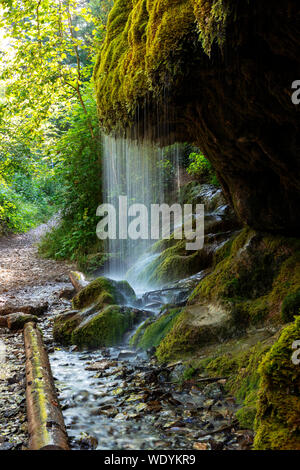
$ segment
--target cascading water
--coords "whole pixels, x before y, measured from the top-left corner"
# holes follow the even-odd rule
[[[112,204],[115,208],[119,208],[119,196],[128,196],[128,207],[132,204],[143,204],[147,207],[149,216],[151,204],[168,202],[171,194],[174,199],[174,193],[178,191],[180,184],[179,157],[179,146],[175,145],[168,149],[166,154],[166,150],[146,141],[141,142],[119,137],[103,136],[103,202]],[[138,261],[136,268],[145,267],[145,263],[150,262],[154,255],[146,254],[153,242],[150,238],[133,240],[129,238],[120,239],[117,235],[117,239],[107,239],[107,251],[110,257],[108,269],[106,273],[109,277],[118,278],[124,278],[129,268]],[[131,276],[130,280],[135,281],[132,277],[133,272],[131,269]],[[148,218],[148,227],[150,227],[150,222]]]

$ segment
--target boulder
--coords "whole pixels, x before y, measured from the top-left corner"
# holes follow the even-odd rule
[[[99,277],[80,290],[77,295],[73,298],[72,305],[74,309],[82,309],[97,304],[99,310],[103,305],[114,304],[123,305],[127,303],[133,303],[136,299],[134,290],[131,287],[126,281],[116,281],[103,277]]]
[[[125,334],[135,325],[145,319],[147,314],[144,311],[123,305],[127,303],[134,303],[135,299],[135,294],[133,290],[126,281],[115,281],[101,277],[92,282],[78,293],[73,299],[72,305],[74,309],[58,316],[54,322],[53,336],[55,340],[63,344],[91,348],[117,345],[121,342]]]
[[[79,311],[71,311],[58,316],[54,322],[53,336],[55,340],[65,345],[76,345],[82,348],[108,347],[117,345],[121,343],[126,333],[145,318],[146,314],[144,311],[116,305],[107,305],[99,309],[98,305]]]
[[[8,315],[12,313],[23,312],[21,313],[32,315],[39,316],[43,314],[48,308],[48,302],[45,302],[41,304],[25,304],[23,305],[11,303],[7,303],[4,305],[0,307],[0,316]]]
[[[38,322],[38,317],[33,315],[22,313],[24,312],[16,312],[6,316],[8,329],[9,328],[11,331],[15,331],[23,329],[24,325],[29,322]]]

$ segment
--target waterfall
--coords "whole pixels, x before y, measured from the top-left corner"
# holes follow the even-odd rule
[[[117,209],[120,195],[128,197],[128,206],[134,203],[143,203],[147,208],[150,216],[150,204],[168,202],[174,198],[174,191],[178,192],[180,184],[179,159],[179,146],[175,144],[171,147],[161,148],[152,143],[142,142],[120,137],[103,136],[103,202],[113,204]],[[110,257],[107,275],[114,278],[124,278],[128,269],[142,256],[146,254],[153,242],[150,237],[146,240],[134,240],[128,239],[120,240],[117,236],[117,240],[107,240],[107,250]]]

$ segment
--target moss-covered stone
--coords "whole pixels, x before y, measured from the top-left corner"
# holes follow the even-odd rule
[[[130,123],[139,103],[153,93],[158,94],[157,86],[161,90],[162,84],[166,79],[170,81],[179,79],[176,75],[182,73],[180,67],[182,51],[185,41],[189,42],[189,36],[194,40],[198,39],[204,50],[208,55],[215,40],[220,46],[224,42],[229,0],[221,0],[136,0],[132,1],[124,0],[116,0],[109,16],[106,39],[104,45],[96,63],[94,77],[96,86],[100,117],[104,126],[110,130],[118,124]],[[178,63],[174,62],[174,57],[178,57]]]
[[[97,304],[98,308],[99,309],[105,305],[114,304],[123,304],[127,301],[133,302],[135,299],[135,294],[133,290],[130,286],[127,281],[115,281],[101,276],[93,281],[84,288],[73,298],[72,303],[74,309],[80,309],[88,307],[93,304]]]
[[[137,348],[141,339],[142,339],[144,333],[146,328],[153,322],[153,319],[149,318],[139,326],[133,335],[130,339],[129,344],[130,342],[130,346]]]
[[[168,333],[159,344],[156,351],[156,355],[159,361],[164,362],[179,358],[186,357],[208,344],[219,342],[239,334],[233,320],[222,307],[210,304],[196,304],[196,305],[185,307],[172,323]]]
[[[122,340],[126,332],[130,330],[141,317],[137,313],[137,311],[115,305],[111,305],[106,307],[101,311],[89,317],[73,330],[71,336],[71,343],[79,346],[80,347],[86,347],[90,348],[114,346],[119,344]]]
[[[145,316],[143,311],[121,306],[127,303],[133,303],[136,299],[134,291],[126,281],[115,281],[102,277],[100,277],[89,284],[84,288],[74,297],[72,302],[74,310],[65,313],[56,317],[54,322],[53,335],[55,340],[65,345],[75,344],[81,347],[113,346],[119,343],[126,332],[130,330],[136,322],[141,321]]]
[[[192,275],[210,266],[212,262],[213,255],[209,249],[205,249],[197,251],[186,251],[185,246],[186,240],[180,240],[175,244],[166,249],[155,259],[151,262],[141,274],[140,276],[146,279],[153,286],[160,286]]]
[[[73,331],[80,323],[84,319],[83,313],[77,310],[72,310],[65,313],[58,315],[54,320],[53,330],[53,334],[54,340],[63,345],[72,345],[71,336]],[[91,312],[95,312],[94,308]]]
[[[132,340],[132,344],[142,349],[146,350],[152,347],[157,347],[168,333],[171,329],[175,321],[181,310],[179,307],[174,309],[168,310],[165,312],[155,320],[150,322],[150,325],[148,320],[144,323],[136,333],[136,337]]]
[[[114,305],[105,305],[99,310],[97,304],[84,309],[67,312],[55,318],[53,332],[54,339],[58,342],[64,345],[70,345],[74,344],[80,347],[92,348],[108,346],[114,346],[120,343],[126,333],[132,329],[134,325],[142,321],[145,317],[144,312],[136,309]]]
[[[291,303],[286,299],[285,306],[285,311],[289,308],[294,312],[298,305],[297,294],[300,288],[300,243],[297,239],[274,236],[257,233],[252,230],[245,228],[238,236],[224,245],[215,255],[215,265],[212,273],[200,282],[189,298],[189,303],[196,303],[204,300],[222,303],[246,321],[253,323],[258,323],[268,319],[279,321],[282,303],[287,296],[295,307],[288,307]]]
[[[257,413],[255,426],[256,430],[256,434],[254,444],[254,448],[258,450],[300,450],[300,367],[292,361],[293,350],[292,346],[294,341],[300,340],[300,315],[295,321],[284,329],[279,339],[273,346],[264,358],[258,369],[261,379],[259,391]]]

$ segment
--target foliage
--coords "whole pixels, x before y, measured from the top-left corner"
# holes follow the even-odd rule
[[[0,123],[0,232],[11,231],[25,231],[41,222],[43,222],[53,214],[55,210],[57,185],[53,182],[54,172],[52,166],[52,162],[44,159],[42,150],[35,144],[28,145],[25,141],[17,120],[6,123]]]
[[[200,153],[192,152],[189,156],[190,163],[187,169],[187,171],[189,174],[194,176],[201,180],[206,179],[212,184],[219,185],[214,169],[212,165],[209,161],[204,155]]]
[[[282,320],[285,322],[293,321],[294,317],[299,314],[300,308],[300,289],[298,289],[298,291],[290,294],[285,297],[282,304],[281,313]]]
[[[11,0],[1,3],[4,7],[0,12],[0,38],[4,33],[2,54],[4,58],[0,67],[1,114],[0,123],[3,129],[3,138],[0,144],[0,172],[3,181],[11,190],[8,195],[3,189],[2,220],[11,228],[24,231],[31,226],[13,197],[15,193],[28,204],[39,205],[42,201],[60,209],[61,225],[47,235],[40,248],[42,255],[58,258],[72,258],[84,264],[89,253],[99,248],[99,242],[95,235],[96,219],[96,207],[100,203],[101,185],[100,163],[101,149],[96,108],[91,79],[95,51],[103,41],[107,16],[113,0],[87,0]]]
[[[39,250],[44,257],[53,257],[57,259],[68,259],[76,260],[83,264],[87,256],[95,249],[100,248],[100,242],[96,236],[96,227],[98,220],[96,216],[96,210],[101,201],[101,141],[100,136],[97,132],[97,117],[95,101],[93,97],[91,86],[87,86],[83,94],[86,105],[87,115],[79,104],[75,105],[71,113],[65,117],[65,121],[69,128],[57,142],[54,150],[56,155],[56,177],[63,183],[58,198],[58,203],[61,208],[62,221],[59,227],[54,229],[42,240]],[[95,130],[94,138],[91,138],[89,126],[91,122]]]
[[[30,0],[12,0],[7,8],[3,10],[0,26],[5,29],[10,40],[8,47],[10,52],[6,55],[1,78],[5,80],[6,90],[6,100],[3,106],[5,115],[9,113],[15,116],[26,116],[25,126],[30,137],[41,131],[41,123],[52,118],[53,113],[58,111],[61,103],[70,105],[74,99],[79,101],[85,111],[85,105],[82,95],[83,84],[90,80],[93,66],[93,49],[101,42],[104,29],[99,19],[93,15],[90,7],[77,0],[39,0],[38,2]]]

